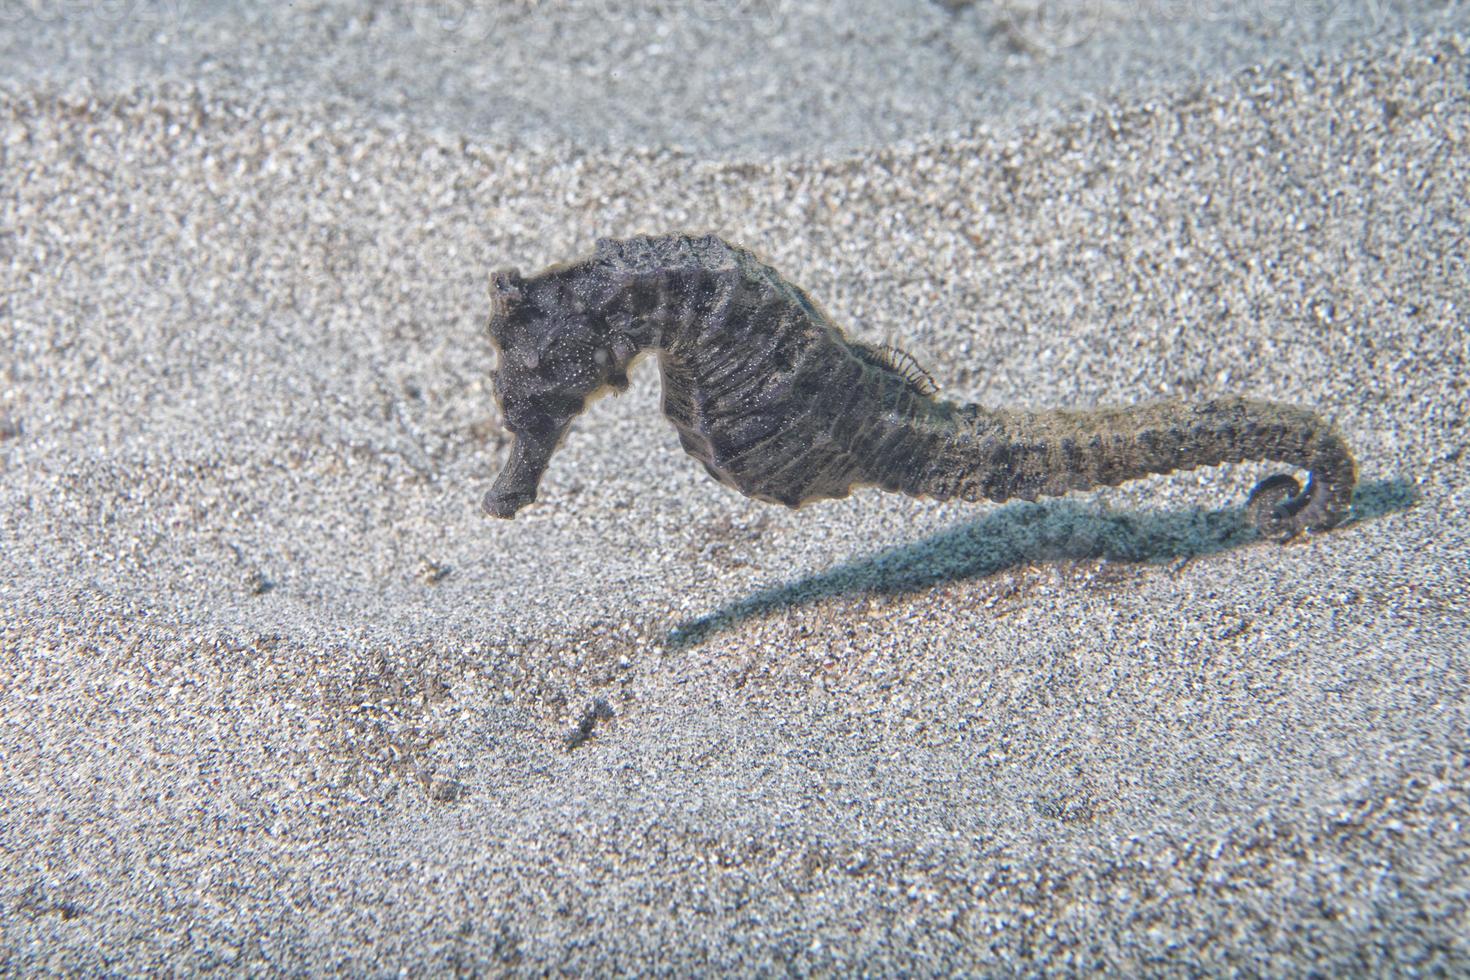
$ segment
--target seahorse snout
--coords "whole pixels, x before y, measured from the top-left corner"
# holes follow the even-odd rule
[[[555,447],[555,442],[546,445],[523,436],[516,436],[513,441],[510,457],[491,489],[482,500],[482,507],[489,516],[505,519],[513,518],[518,511],[535,500],[540,480]]]

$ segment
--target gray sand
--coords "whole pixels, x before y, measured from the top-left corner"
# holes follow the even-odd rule
[[[933,136],[856,123],[835,143],[908,142],[848,154],[812,137],[763,122],[728,163],[730,106],[710,109],[727,124],[569,134],[477,117],[447,136],[447,115],[414,127],[319,76],[298,101],[251,93],[247,68],[221,68],[233,81],[130,78],[82,97],[16,67],[0,107],[0,325],[12,354],[0,369],[0,971],[774,971],[1463,972],[1470,970],[1470,655],[1467,421],[1470,50],[1463,32],[1401,31],[1199,79],[1159,76],[1157,93],[1037,106],[946,136],[943,113],[919,114]],[[1042,406],[1238,393],[1310,404],[1334,418],[1357,451],[1363,480],[1354,524],[1283,547],[1248,540],[1238,508],[1265,465],[1220,467],[1037,504],[943,505],[868,492],[794,512],[749,501],[707,479],[659,414],[656,370],[645,363],[628,395],[596,402],[553,463],[539,503],[510,523],[477,511],[506,447],[488,387],[487,271],[574,258],[600,235],[712,230],[760,251],[858,335],[911,347],[952,397]],[[699,150],[598,149],[669,139]],[[73,51],[57,24],[35,36]]]
[[[1306,60],[1357,42],[1466,24],[1470,17],[1457,0],[765,0],[297,0],[289,4],[254,0],[0,0],[0,63],[8,80],[115,91],[122,87],[180,81],[241,102],[267,99],[290,108],[312,101],[457,140],[465,136],[523,147],[570,141],[585,147],[677,147],[740,158],[768,156],[771,150],[829,153],[1073,107],[1079,99],[1171,89],[1264,62]]]

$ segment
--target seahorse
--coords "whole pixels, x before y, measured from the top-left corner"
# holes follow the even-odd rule
[[[989,409],[937,398],[931,378],[909,355],[851,339],[799,288],[748,251],[717,238],[678,235],[599,240],[592,256],[525,277],[512,268],[493,273],[489,335],[498,357],[492,380],[505,427],[512,435],[510,457],[483,503],[488,514],[507,519],[535,500],[542,475],[573,421],[595,395],[626,390],[630,365],[643,353],[656,354],[662,378],[662,407],[684,447],[715,479],[750,497],[795,507],[869,486],[931,499],[1031,499],[1195,467],[1250,460],[1273,460],[1310,471],[1306,490],[1290,475],[1271,476],[1255,487],[1246,506],[1261,535],[1282,541],[1341,523],[1349,513],[1357,466],[1343,438],[1331,424],[1304,408],[1239,396],[1190,402],[1171,400],[1088,410]]]

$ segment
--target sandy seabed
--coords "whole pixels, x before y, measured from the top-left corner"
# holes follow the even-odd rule
[[[1470,971],[1470,634],[1466,367],[1470,357],[1470,46],[1450,21],[1353,35],[1209,55],[1210,72],[1177,73],[1125,17],[1061,48],[997,27],[977,5],[932,5],[864,48],[791,0],[781,21],[654,24],[606,91],[564,65],[561,117],[500,76],[545,69],[524,35],[459,37],[500,57],[469,68],[477,89],[442,96],[444,62],[397,73],[415,51],[461,50],[421,29],[376,62],[349,28],[316,62],[306,52],[344,4],[296,24],[216,11],[112,47],[73,23],[0,23],[12,67],[0,106],[0,754],[0,972],[775,972],[1462,973]],[[644,364],[628,394],[595,402],[552,463],[538,503],[507,523],[477,510],[508,445],[488,385],[487,272],[575,258],[602,235],[714,231],[767,257],[859,337],[910,348],[951,398],[1041,407],[1239,394],[1307,404],[1335,420],[1357,453],[1362,481],[1352,523],[1283,547],[1250,539],[1240,505],[1266,465],[1228,465],[1035,504],[940,504],[869,492],[793,512],[747,500],[707,479],[658,412],[657,370]],[[768,38],[767,63],[722,56],[640,103],[634,85],[692,30]],[[316,72],[292,95],[236,48],[185,78],[214,42],[247,29]],[[99,70],[81,89],[37,67],[90,44]],[[558,35],[571,53],[635,45],[623,31],[598,47],[587,21]],[[1150,84],[1120,88],[1100,66],[1121,50]],[[800,51],[849,59],[849,77],[803,67]],[[1001,88],[1014,112],[981,118]],[[768,86],[769,115],[741,106]]]

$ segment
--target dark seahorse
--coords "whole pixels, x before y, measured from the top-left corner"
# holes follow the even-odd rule
[[[483,502],[488,514],[508,519],[535,499],[542,474],[573,420],[595,394],[626,389],[630,364],[643,352],[656,352],[663,380],[663,408],[684,446],[714,478],[753,498],[795,507],[867,486],[938,499],[1028,499],[1201,466],[1256,459],[1278,461],[1310,471],[1307,488],[1284,474],[1258,483],[1247,506],[1262,534],[1278,540],[1334,526],[1348,515],[1356,477],[1354,458],[1336,428],[1309,410],[1271,402],[1227,396],[1193,403],[1171,400],[1096,410],[994,410],[937,399],[927,374],[906,354],[851,340],[799,289],[747,251],[714,237],[669,236],[598,241],[594,255],[526,278],[511,269],[493,275],[493,308],[488,330],[499,355],[494,383],[505,426],[514,436],[509,460]]]

